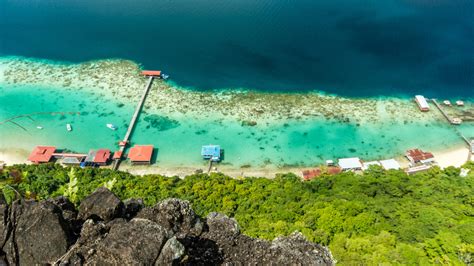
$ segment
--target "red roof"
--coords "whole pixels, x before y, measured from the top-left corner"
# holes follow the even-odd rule
[[[120,159],[122,156],[122,151],[116,151],[115,153],[114,151],[113,159],[115,160],[116,159]]]
[[[159,76],[161,75],[161,71],[156,71],[144,70],[146,71],[142,71],[142,75],[147,76]]]
[[[332,166],[327,168],[327,172],[328,174],[333,175],[338,174],[342,172],[342,169],[340,167]]]
[[[29,161],[36,163],[42,163],[49,162],[52,156],[56,149],[56,147],[52,146],[37,146],[32,152],[28,158]]]
[[[303,171],[303,176],[305,180],[310,180],[321,175],[322,172],[320,168],[315,168],[317,169],[307,170]]]
[[[108,159],[109,159],[111,154],[110,150],[106,149],[101,149],[97,150],[97,151],[93,161],[95,163],[106,163]]]
[[[131,161],[140,162],[150,162],[151,160],[152,155],[153,151],[153,145],[135,145],[135,146],[131,148],[128,157]]]
[[[342,172],[342,169],[339,167],[333,166],[329,166],[331,167],[323,168],[317,168],[309,170],[304,170],[303,172],[303,176],[305,180],[310,180],[320,176],[323,174],[327,174],[332,175],[338,174]]]
[[[414,162],[418,162],[420,161],[434,158],[434,156],[432,153],[421,151],[423,150],[417,149],[411,149],[413,150],[408,150],[406,154],[409,158],[410,156]]]

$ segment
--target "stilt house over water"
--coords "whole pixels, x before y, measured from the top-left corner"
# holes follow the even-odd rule
[[[216,162],[220,161],[221,159],[221,153],[222,151],[219,145],[204,145],[206,146],[202,146],[201,154],[203,158],[203,159],[210,160]]]
[[[424,112],[429,111],[430,108],[428,103],[424,96],[420,95],[416,95],[415,97],[415,101],[417,104],[420,110]]]
[[[132,164],[136,165],[139,164],[151,164],[154,146],[152,145],[136,145],[131,148],[130,149],[128,156]]]

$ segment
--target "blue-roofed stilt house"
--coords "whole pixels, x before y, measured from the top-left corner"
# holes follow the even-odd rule
[[[216,162],[220,161],[221,159],[221,149],[219,145],[204,145],[206,146],[202,146],[201,154],[203,158],[203,159],[210,160]]]

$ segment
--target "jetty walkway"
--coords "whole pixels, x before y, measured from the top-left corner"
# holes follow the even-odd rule
[[[437,103],[436,99],[432,99],[432,101],[437,108],[448,121],[448,122],[452,124],[457,124],[453,121],[455,120],[449,116],[442,108],[438,102]]]
[[[119,166],[122,159],[123,154],[130,140],[130,137],[137,121],[137,119],[142,109],[144,103],[149,92],[155,76],[152,75],[147,77],[149,77],[149,79],[144,89],[143,93],[139,102],[132,117],[126,133],[123,139],[120,143],[119,155],[117,159],[116,157],[113,162],[112,168],[113,170],[117,170]]]
[[[460,123],[456,123],[454,118],[452,118],[443,110],[441,106],[436,100],[437,99],[431,99],[434,104],[441,113],[447,120],[451,125],[457,125]],[[471,147],[472,144],[471,141],[462,134],[459,130],[455,129],[456,132],[461,138],[468,146],[469,147]]]

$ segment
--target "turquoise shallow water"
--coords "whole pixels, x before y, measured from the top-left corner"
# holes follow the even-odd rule
[[[157,149],[157,165],[167,167],[205,164],[200,157],[200,146],[206,144],[220,144],[225,150],[225,163],[238,167],[243,165],[262,166],[269,164],[277,166],[302,165],[307,166],[320,163],[327,159],[334,159],[347,156],[359,156],[364,160],[384,158],[400,155],[407,148],[419,147],[430,150],[450,147],[461,143],[453,128],[442,122],[436,124],[414,123],[390,123],[359,126],[349,123],[340,123],[323,120],[277,122],[253,127],[247,127],[234,120],[190,119],[172,120],[158,114],[149,114],[145,112],[141,115],[132,139],[132,143],[147,144],[154,144]],[[0,122],[16,115],[40,112],[80,112],[80,115],[67,113],[63,115],[39,114],[14,120],[18,125],[7,123],[0,125],[0,149],[22,148],[30,151],[36,144],[51,145],[79,152],[86,152],[91,148],[109,148],[113,150],[117,148],[116,144],[123,136],[136,103],[122,106],[113,101],[105,101],[100,95],[87,92],[48,87],[0,85]],[[464,124],[459,129],[470,137],[474,131],[474,124]],[[105,126],[106,122],[119,125],[118,131],[112,131]],[[65,123],[72,123],[73,132],[67,132]],[[37,129],[38,124],[43,130]]]

